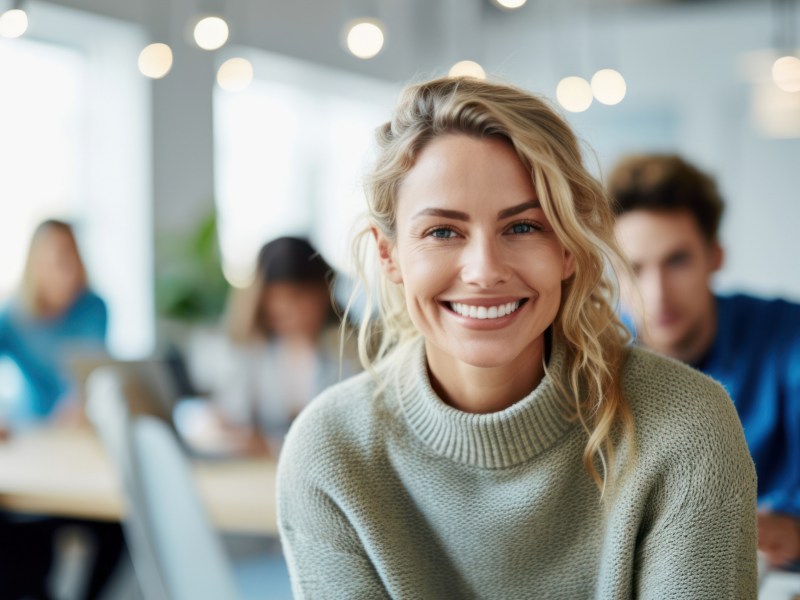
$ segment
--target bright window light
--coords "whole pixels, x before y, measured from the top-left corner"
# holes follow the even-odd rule
[[[37,14],[37,40],[26,38],[0,43],[0,133],[0,162],[2,169],[0,184],[0,254],[4,263],[0,273],[0,303],[18,288],[30,237],[38,223],[47,218],[62,218],[73,222],[92,286],[106,301],[109,308],[109,350],[119,357],[138,358],[153,352],[155,331],[152,301],[152,270],[149,157],[147,144],[148,84],[130,64],[144,44],[134,26],[94,17],[61,6],[42,5]],[[72,35],[69,45],[45,41],[66,35]]]
[[[226,277],[233,285],[246,285],[251,279],[258,249],[267,241],[283,235],[301,235],[309,237],[331,263],[342,270],[349,266],[349,242],[354,221],[366,208],[362,187],[364,165],[373,141],[375,128],[388,117],[397,92],[395,88],[369,79],[264,53],[258,53],[252,61],[259,75],[245,91],[233,95],[217,89],[214,98],[214,110],[217,201],[223,266]]]

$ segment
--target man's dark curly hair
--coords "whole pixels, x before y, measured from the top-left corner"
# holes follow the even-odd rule
[[[635,210],[647,210],[665,212],[688,210],[694,217],[705,238],[710,242],[717,242],[718,230],[724,208],[724,204],[714,179],[677,155],[657,154],[644,154],[625,157],[612,169],[608,179],[608,191],[613,200],[614,211],[618,215]]]

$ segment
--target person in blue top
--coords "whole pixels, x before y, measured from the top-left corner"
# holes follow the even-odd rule
[[[40,224],[33,234],[19,292],[0,309],[0,355],[11,359],[22,374],[24,384],[0,426],[0,438],[13,435],[16,428],[35,423],[74,422],[80,410],[73,399],[74,386],[69,377],[68,360],[77,353],[95,353],[104,351],[107,326],[107,309],[104,301],[89,289],[86,272],[71,226],[59,220],[47,220]],[[63,526],[79,524],[94,542],[94,558],[84,598],[96,598],[111,575],[124,546],[120,524],[45,518],[32,518],[0,513],[0,598],[48,598],[47,577],[52,565],[54,538]]]
[[[609,174],[608,189],[615,202],[617,239],[631,262],[632,272],[623,276],[622,296],[628,326],[642,345],[690,364],[722,383],[735,403],[758,475],[758,513],[759,547],[771,565],[778,567],[796,566],[800,560],[800,305],[780,299],[764,299],[742,294],[719,295],[712,292],[711,277],[723,264],[723,252],[717,235],[724,205],[713,179],[676,155],[639,155],[622,159]]]
[[[16,364],[24,379],[23,391],[7,418],[13,427],[15,421],[39,421],[54,416],[67,408],[71,387],[66,362],[71,353],[86,352],[98,352],[104,350],[107,325],[107,309],[104,301],[88,288],[86,272],[70,225],[61,221],[49,220],[39,225],[32,238],[20,290],[0,311],[0,356],[7,356]]]

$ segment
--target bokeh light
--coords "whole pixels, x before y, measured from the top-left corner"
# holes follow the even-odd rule
[[[0,17],[0,36],[8,38],[18,38],[24,34],[28,27],[28,18],[26,12],[20,9],[14,9],[4,12]]]
[[[777,59],[772,66],[772,77],[778,87],[785,92],[796,92],[800,91],[800,59],[796,56],[784,56]]]
[[[382,27],[375,21],[371,21],[362,20],[352,25],[349,30],[346,36],[346,44],[349,51],[355,56],[362,59],[370,59],[377,55],[383,47],[384,43],[384,35]]]
[[[585,79],[575,76],[571,76],[562,79],[557,86],[556,95],[558,101],[563,108],[571,112],[582,112],[588,109],[592,102],[593,98],[591,85]]]
[[[223,63],[220,67],[217,73],[217,82],[221,88],[227,91],[234,92],[245,90],[252,82],[253,78],[253,69],[252,65],[247,59],[241,58],[231,58]]]
[[[600,103],[608,105],[615,105],[622,101],[625,96],[627,88],[624,77],[617,71],[612,69],[601,69],[596,72],[591,80],[591,90],[593,95]]]
[[[528,0],[493,0],[497,5],[502,8],[511,10],[519,8],[523,6]]]
[[[146,76],[155,79],[163,78],[171,69],[173,62],[173,54],[171,48],[167,44],[161,43],[153,43],[144,48],[139,55],[138,60],[138,66],[141,73]]]
[[[449,76],[454,77],[470,77],[480,79],[485,79],[486,75],[485,71],[479,63],[468,60],[463,60],[453,65],[449,71]]]
[[[220,17],[214,16],[210,16],[201,19],[196,25],[194,29],[194,37],[195,41],[200,48],[207,50],[215,50],[223,46],[227,41],[229,33],[229,29],[225,20]]]

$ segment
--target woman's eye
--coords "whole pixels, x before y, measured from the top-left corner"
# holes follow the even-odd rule
[[[531,233],[535,231],[541,229],[533,223],[523,222],[512,224],[509,229],[510,233],[517,234],[524,234]]]
[[[447,228],[437,228],[429,231],[428,234],[430,237],[442,239],[448,239],[456,236],[455,232],[451,229]]]

